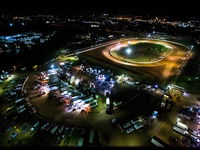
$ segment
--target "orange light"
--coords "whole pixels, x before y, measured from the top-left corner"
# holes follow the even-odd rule
[[[85,111],[88,112],[86,113],[91,112],[91,110],[90,106],[89,106],[85,108]]]

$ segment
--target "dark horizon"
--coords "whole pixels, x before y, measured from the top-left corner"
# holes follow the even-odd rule
[[[53,1],[47,3],[43,3],[37,1],[22,2],[24,1],[16,2],[5,2],[10,4],[5,4],[0,6],[0,14],[10,13],[11,14],[38,14],[48,14],[71,15],[81,15],[96,14],[107,13],[115,15],[156,15],[165,16],[163,15],[172,16],[178,16],[182,17],[191,16],[199,17],[199,11],[197,2],[191,1],[188,2],[167,0],[168,1],[155,1],[157,0],[147,1],[110,1],[103,0],[91,1],[86,0],[84,1],[69,1],[71,2],[66,1],[66,3],[58,1]]]
[[[163,9],[164,10],[146,9],[145,11],[141,9],[130,9],[116,8],[114,9],[110,8],[104,9],[100,8],[94,9],[96,8],[90,9],[92,8],[78,8],[74,9],[70,8],[62,9],[55,9],[57,8],[51,9],[42,9],[39,8],[35,9],[33,8],[28,10],[24,9],[25,10],[7,9],[5,10],[1,9],[0,14],[0,15],[4,14],[19,15],[31,15],[46,14],[59,15],[63,16],[68,15],[90,15],[94,14],[99,15],[105,13],[112,15],[135,15],[148,16],[146,15],[155,16],[166,16],[178,18],[180,17],[181,20],[181,18],[194,17],[200,17],[198,13],[194,12],[187,13],[183,11],[180,11],[176,12],[172,10],[170,12]]]

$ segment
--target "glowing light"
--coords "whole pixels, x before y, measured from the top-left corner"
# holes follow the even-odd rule
[[[11,109],[11,107],[9,107],[6,109],[7,111]]]
[[[155,120],[158,116],[158,112],[156,111],[154,111],[152,115],[152,116]]]
[[[132,49],[131,48],[127,48],[126,50],[126,54],[129,55],[132,53]]]
[[[72,84],[74,82],[75,78],[73,75],[70,80],[70,84]]]
[[[116,76],[116,81],[117,83],[121,83],[127,80],[128,80],[128,76],[127,76],[123,74],[119,76]]]
[[[41,86],[41,90],[40,88],[41,92],[45,92],[43,93],[48,94],[50,91],[48,86],[43,86],[42,88]]]
[[[116,48],[116,50],[119,50],[120,49],[120,45],[117,45]]]
[[[100,75],[97,77],[98,79],[99,80],[102,82],[104,82],[106,78],[105,75]]]
[[[184,124],[179,121],[180,122],[176,122],[177,126],[181,127],[183,129],[188,129],[188,126]]]
[[[78,85],[80,83],[80,79],[76,79],[75,81],[75,85]]]
[[[108,96],[106,99],[106,105],[109,105],[110,103],[110,98]]]
[[[87,113],[91,111],[91,110],[90,106],[86,106],[88,107],[85,107],[85,110]]]
[[[13,25],[14,24],[10,23],[9,26],[12,27]]]
[[[62,67],[65,63],[64,62],[60,62],[60,64]]]
[[[51,68],[53,69],[55,67],[52,63]]]
[[[173,86],[169,85],[168,84],[167,89],[171,89],[172,87]]]
[[[183,96],[188,97],[189,97],[189,94],[185,92],[184,91]]]
[[[177,118],[177,122],[180,122],[182,120],[179,118]]]

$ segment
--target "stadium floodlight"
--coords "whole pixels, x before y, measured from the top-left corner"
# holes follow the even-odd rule
[[[129,49],[126,49],[126,54],[129,55],[132,53],[132,49],[131,48],[127,48]]]

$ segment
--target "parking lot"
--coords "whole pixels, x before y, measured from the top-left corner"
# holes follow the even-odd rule
[[[157,83],[141,82],[136,78],[123,74],[117,73],[90,63],[79,61],[76,60],[63,62],[57,61],[47,65],[45,69],[32,73],[28,76],[21,77],[16,80],[11,80],[12,84],[5,93],[6,103],[3,110],[3,121],[5,125],[6,134],[2,135],[8,139],[1,142],[5,145],[41,144],[46,145],[73,146],[98,145],[101,138],[101,144],[111,146],[116,145],[116,140],[119,146],[140,146],[142,145],[151,146],[150,140],[155,134],[167,143],[176,143],[183,144],[185,140],[188,143],[188,138],[182,138],[186,136],[178,133],[185,129],[173,128],[175,121],[177,110],[168,113],[170,119],[163,121],[160,117],[160,109],[172,109],[167,107],[168,101],[161,99],[165,93],[161,87]],[[198,133],[189,130],[188,133],[194,140],[198,141]],[[195,114],[187,111],[189,108],[181,112],[186,116]],[[13,117],[13,124],[7,125],[7,121]],[[159,111],[159,115],[155,117],[153,113]],[[106,111],[111,107],[112,103],[112,112]],[[187,119],[182,121],[187,125]],[[14,122],[20,120],[17,125]],[[92,143],[90,143],[92,137],[94,138]],[[191,121],[188,121],[190,127]],[[196,122],[198,125],[198,117]],[[132,142],[132,139],[137,139]],[[24,80],[26,83],[24,87]]]

